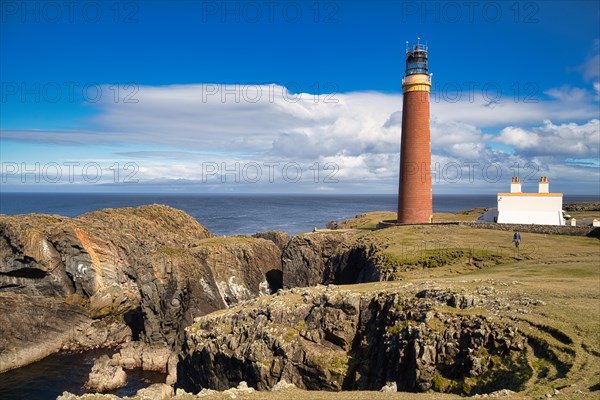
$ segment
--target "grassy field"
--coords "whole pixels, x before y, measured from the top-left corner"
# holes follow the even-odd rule
[[[378,222],[386,220],[395,220],[397,216],[397,212],[383,211],[376,211],[357,215],[356,217],[340,222],[338,227],[341,229],[352,229],[371,230],[375,228]],[[474,209],[453,213],[434,213],[433,220],[435,222],[446,222],[469,221],[473,221],[485,211],[482,207]]]
[[[384,211],[376,211],[357,215],[356,217],[340,222],[340,229],[374,229],[378,222],[385,220],[395,220],[397,216],[396,212]],[[448,222],[471,221],[475,220],[484,213],[485,208],[476,208],[468,210],[453,213],[447,212],[434,213],[433,218],[433,222]],[[577,219],[579,226],[583,223],[590,225],[593,219],[600,219],[600,211],[572,211],[567,213]]]

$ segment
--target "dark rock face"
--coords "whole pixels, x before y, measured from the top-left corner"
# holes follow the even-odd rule
[[[281,288],[281,252],[273,242],[256,238],[216,238],[195,220],[184,212],[164,206],[153,205],[131,208],[101,210],[74,218],[45,215],[0,216],[0,298],[11,298],[11,307],[6,307],[0,327],[0,371],[24,365],[64,346],[71,348],[104,345],[127,339],[140,339],[148,343],[176,347],[182,336],[182,330],[193,318]],[[41,320],[35,336],[40,339],[38,348],[15,331],[28,326],[31,317]],[[90,329],[97,331],[84,335],[72,334]],[[28,348],[26,358],[20,358],[24,348]],[[102,322],[108,316],[111,324]],[[93,342],[104,338],[107,342]]]
[[[329,257],[335,254],[337,248],[348,236],[347,234],[317,233],[307,233],[293,236],[285,248],[282,253],[283,288],[288,288],[314,286],[325,281],[324,277],[325,267]]]
[[[180,385],[193,391],[205,388],[223,390],[231,387],[233,382],[247,381],[250,385],[260,390],[269,389],[282,379],[295,384],[299,387],[317,390],[340,390],[343,382],[342,370],[330,370],[326,364],[333,358],[347,359],[346,351],[351,345],[358,320],[359,297],[350,300],[306,297],[307,303],[301,301],[298,295],[289,301],[281,295],[267,301],[249,309],[237,309],[233,314],[214,319],[199,320],[187,330],[189,352],[179,365],[178,377]],[[344,309],[352,316],[346,316]]]
[[[324,283],[343,284],[349,284],[380,281],[384,280],[379,265],[378,250],[374,245],[368,244],[353,244],[351,245],[343,245],[339,247],[337,252],[328,260],[324,273]]]
[[[0,220],[0,291],[8,290],[17,293],[37,295],[54,295],[65,296],[75,292],[64,268],[57,268],[62,264],[61,255],[50,241],[44,228],[51,224],[61,223],[61,219],[50,216],[34,215],[26,219],[12,218],[8,221]]]
[[[295,287],[307,287],[319,284],[349,284],[384,281],[393,279],[392,271],[388,268],[382,254],[383,249],[380,244],[354,236],[357,231],[347,231],[335,233],[310,233],[293,236],[282,253],[283,287],[287,289]]]
[[[285,232],[273,231],[266,232],[259,232],[253,235],[253,237],[265,239],[274,242],[281,251],[286,247],[291,238],[289,234]]]
[[[508,367],[527,370],[527,363],[524,354],[527,339],[509,325],[500,325],[484,317],[441,313],[434,310],[435,305],[445,305],[446,301],[407,293],[391,292],[358,293],[327,288],[293,289],[269,299],[257,299],[249,306],[235,308],[223,313],[198,318],[186,331],[184,357],[179,366],[178,383],[189,391],[197,391],[203,388],[224,389],[243,381],[260,390],[270,389],[282,379],[301,388],[318,390],[378,390],[394,381],[398,390],[420,392],[430,390],[463,393],[484,391],[497,385],[519,389],[528,378],[527,373],[518,374],[509,382],[498,372]]]
[[[396,382],[398,390],[422,392],[431,389],[438,391],[444,388],[434,387],[439,381],[460,381],[470,377],[477,377],[494,368],[502,369],[504,363],[511,364],[514,358],[521,357],[517,364],[524,368],[527,364],[523,352],[527,339],[509,326],[502,327],[484,317],[449,315],[431,311],[432,302],[408,298],[401,298],[396,295],[380,294],[369,301],[361,316],[353,354],[357,362],[349,371],[346,381],[347,389],[379,389],[388,382]],[[517,386],[525,382],[514,379]],[[462,388],[448,389],[459,392]]]
[[[131,331],[126,325],[114,321],[94,320],[89,318],[88,311],[79,305],[70,303],[65,298],[14,293],[3,290],[0,294],[0,372],[28,364],[51,354],[60,349],[80,348],[84,347],[90,348],[100,344],[109,346],[126,340],[131,337]]]

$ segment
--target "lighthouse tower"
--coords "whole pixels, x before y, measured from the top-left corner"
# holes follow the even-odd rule
[[[430,141],[430,102],[429,97],[431,85],[431,77],[428,73],[428,65],[427,46],[420,43],[420,37],[416,44],[409,48],[407,42],[405,75],[402,82],[403,96],[402,127],[398,208],[398,223],[403,224],[426,223],[431,222],[432,216],[431,148]]]

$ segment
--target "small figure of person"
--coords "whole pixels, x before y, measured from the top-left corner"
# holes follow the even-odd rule
[[[521,236],[519,232],[517,231],[515,231],[513,236],[513,240],[515,244],[515,246],[517,250],[518,251],[520,244],[521,240]]]
[[[313,231],[313,232],[317,232],[317,230],[318,230],[316,226],[314,226]]]

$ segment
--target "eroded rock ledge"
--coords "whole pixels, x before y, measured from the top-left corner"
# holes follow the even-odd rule
[[[260,390],[268,390],[283,379],[303,389],[316,390],[378,390],[393,382],[399,391],[434,391],[462,393],[483,393],[504,388],[519,391],[531,375],[526,358],[527,339],[516,328],[495,318],[466,313],[464,309],[474,306],[473,298],[462,294],[431,292],[414,289],[380,290],[362,292],[322,287],[282,291],[271,297],[258,299],[228,310],[197,318],[186,330],[183,360],[179,362],[178,381],[186,390],[196,392],[203,388],[223,390],[244,381]]]

